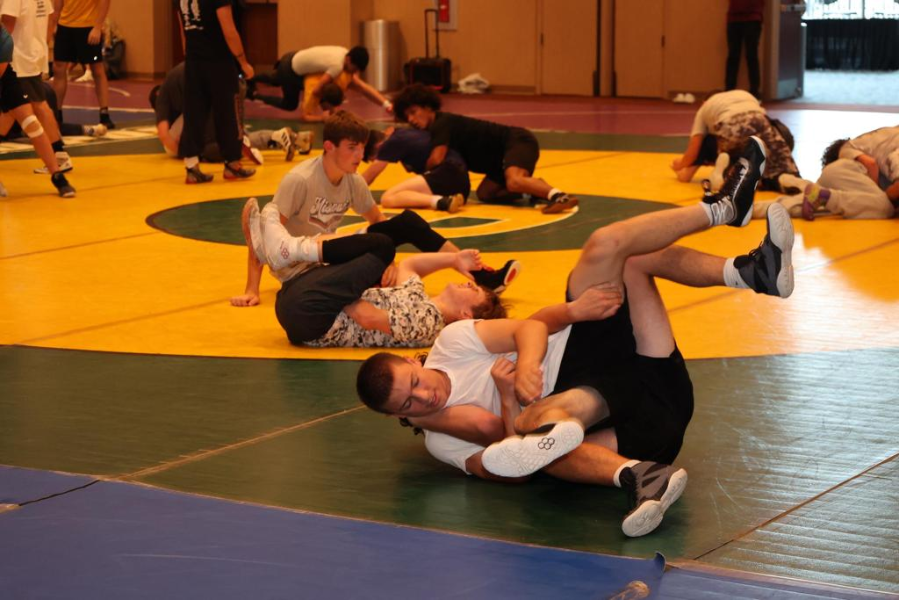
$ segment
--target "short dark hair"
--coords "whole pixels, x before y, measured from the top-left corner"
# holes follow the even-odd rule
[[[394,384],[393,365],[403,365],[404,359],[397,355],[385,352],[380,352],[371,356],[363,362],[358,372],[357,379],[357,392],[362,403],[374,411],[386,414],[390,414],[385,408]]]
[[[344,101],[344,93],[342,88],[338,85],[334,83],[329,83],[323,86],[319,102],[320,106],[323,110],[328,110],[340,107]]]
[[[825,150],[821,158],[822,168],[834,162],[839,158],[839,154],[844,144],[848,142],[850,138],[844,138],[833,141]]]
[[[159,92],[161,88],[161,85],[155,85],[151,90],[148,98],[151,109],[152,107],[155,111],[155,105]]]
[[[375,158],[377,154],[377,147],[386,137],[384,131],[372,129],[370,133],[364,152],[364,160],[367,162],[372,162]]]
[[[422,84],[413,84],[405,87],[393,100],[393,107],[396,120],[406,122],[407,120],[406,112],[410,107],[415,106],[430,108],[436,112],[440,110],[441,106],[441,99],[437,92],[431,88]]]
[[[369,63],[369,54],[367,49],[362,46],[356,46],[351,48],[348,54],[351,64],[355,66],[360,71],[365,71]]]
[[[365,144],[369,135],[369,129],[361,119],[349,111],[339,110],[325,120],[323,135],[323,141],[329,141],[338,146],[342,140],[347,139],[358,143]]]
[[[502,303],[498,294],[494,291],[484,286],[480,286],[485,293],[485,300],[480,304],[472,308],[473,319],[502,319],[507,318],[507,309]]]

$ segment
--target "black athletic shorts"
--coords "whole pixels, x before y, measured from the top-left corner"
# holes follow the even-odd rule
[[[524,169],[530,176],[534,172],[540,153],[539,145],[535,136],[527,129],[516,127],[512,127],[506,142],[501,171],[486,173],[485,177],[505,187],[505,170],[510,167],[518,167]]]
[[[19,83],[23,91],[28,97],[29,102],[35,103],[45,101],[47,100],[47,92],[41,76],[37,75],[38,76],[24,77],[18,77]]]
[[[422,174],[432,193],[439,195],[446,196],[453,195],[459,193],[468,199],[471,189],[471,183],[467,170],[458,163],[453,161],[445,160],[432,170]]]
[[[599,391],[609,405],[610,417],[597,425],[595,429],[614,427],[618,443],[618,454],[628,458],[672,464],[680,451],[684,435],[693,413],[693,387],[683,358],[677,347],[668,358],[651,358],[637,355],[627,298],[615,316],[605,320],[576,323],[572,327],[562,360],[554,392],[559,393],[578,386],[589,386]]]
[[[342,264],[324,265],[313,268],[283,283],[277,294],[275,306],[277,318],[292,344],[299,345],[318,338],[327,333],[344,307],[359,299],[367,288],[379,285],[386,265],[374,255],[369,253]]]
[[[58,25],[54,41],[54,61],[70,63],[93,64],[102,61],[102,43],[92,45],[88,43],[88,35],[93,27],[69,27]]]
[[[30,99],[24,90],[11,64],[9,64],[0,80],[0,112],[8,112],[29,103]]]

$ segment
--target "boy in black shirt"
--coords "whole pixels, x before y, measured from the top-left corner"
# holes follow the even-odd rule
[[[397,120],[409,122],[415,128],[428,130],[432,137],[431,153],[426,166],[431,170],[443,162],[449,148],[460,154],[471,172],[482,173],[486,176],[475,192],[480,201],[510,200],[528,194],[547,203],[542,212],[550,214],[573,208],[578,204],[577,198],[551,186],[541,179],[532,176],[540,153],[537,138],[528,130],[440,111],[442,101],[435,91],[421,84],[415,84],[406,87],[394,100],[394,109]]]

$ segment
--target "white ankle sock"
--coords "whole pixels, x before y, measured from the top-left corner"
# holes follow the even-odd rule
[[[187,169],[191,169],[199,165],[199,157],[193,156],[195,157],[188,157],[184,158],[184,164]]]
[[[749,289],[749,285],[742,279],[738,270],[734,265],[734,258],[728,258],[723,268],[723,276],[724,282],[727,287],[739,289]]]
[[[613,484],[617,487],[622,487],[619,478],[622,471],[626,468],[639,464],[640,461],[636,460],[629,460],[629,461],[619,466],[615,473],[613,477]]]
[[[558,189],[559,188],[552,188],[549,193],[548,195],[548,199],[552,199],[558,194],[563,194],[564,192],[563,191]]]

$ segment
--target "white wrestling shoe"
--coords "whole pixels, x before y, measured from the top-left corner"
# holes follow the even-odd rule
[[[584,441],[584,429],[577,420],[566,420],[556,423],[550,431],[545,433],[534,433],[523,436],[513,436],[491,445],[482,453],[482,464],[488,472],[501,477],[523,477],[539,471],[554,461],[575,449]]]

